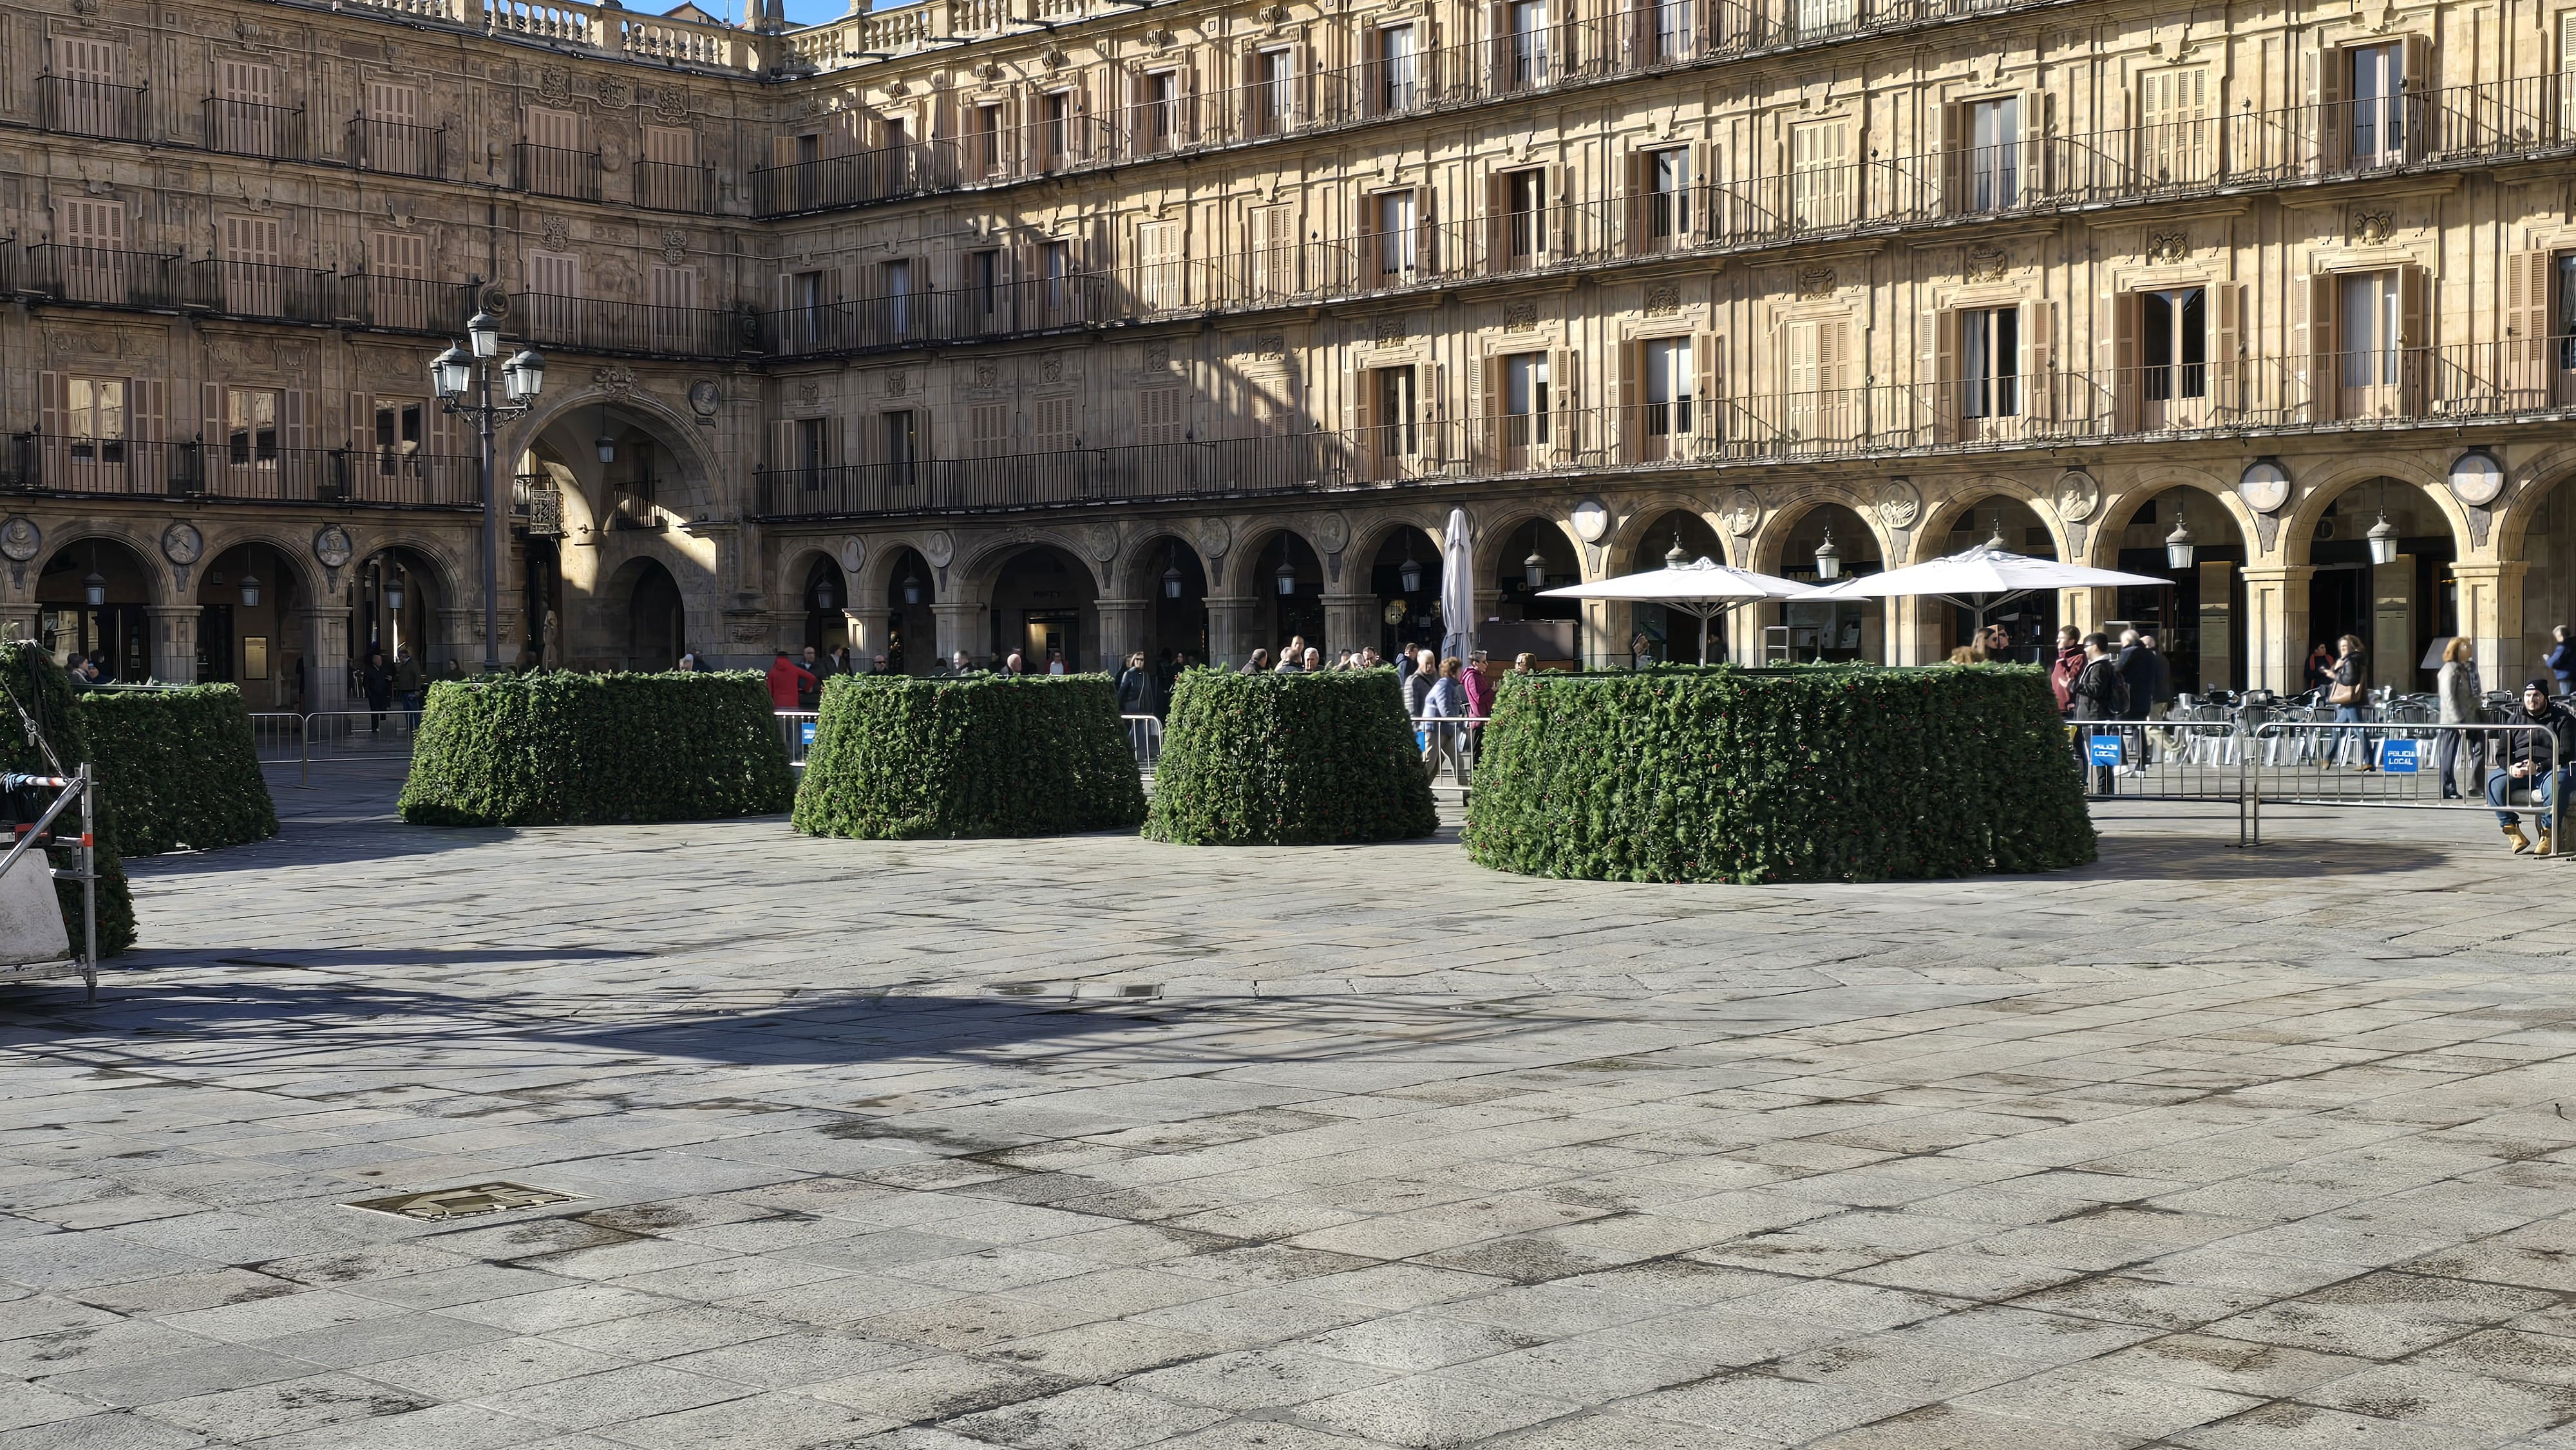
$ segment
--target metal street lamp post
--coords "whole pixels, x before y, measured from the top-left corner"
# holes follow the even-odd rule
[[[499,672],[498,593],[501,524],[494,465],[495,432],[499,424],[530,411],[541,391],[546,359],[533,348],[521,350],[499,366],[506,402],[493,402],[491,361],[499,354],[500,322],[480,310],[468,321],[466,346],[451,346],[429,364],[434,389],[443,411],[472,419],[480,437],[480,488],[483,513],[483,553],[484,673]]]

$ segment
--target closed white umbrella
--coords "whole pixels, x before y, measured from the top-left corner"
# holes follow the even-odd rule
[[[1475,608],[1472,571],[1472,557],[1467,518],[1463,508],[1452,508],[1442,545],[1442,577],[1440,600],[1444,629],[1442,655],[1466,661],[1472,658]]]
[[[1542,597],[1617,600],[1659,604],[1693,615],[1701,622],[1700,663],[1707,663],[1710,618],[1725,609],[1758,599],[1802,599],[1816,596],[1822,591],[1800,582],[1735,568],[1706,558],[1687,559],[1677,541],[1662,569],[1543,591]]]
[[[1950,556],[1875,574],[1847,578],[1816,591],[1821,597],[1844,598],[1920,596],[1935,597],[1971,612],[1981,632],[1986,612],[2029,594],[2071,588],[2170,585],[2170,579],[2097,568],[2014,553],[1991,541]]]

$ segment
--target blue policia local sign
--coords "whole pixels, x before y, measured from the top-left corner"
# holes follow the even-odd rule
[[[2089,763],[2098,766],[2115,766],[2120,764],[2122,759],[2121,737],[2115,734],[2093,734],[2088,737]]]
[[[2412,739],[2389,739],[2381,742],[2379,763],[2382,770],[2388,773],[2419,773],[2420,742]]]
[[[800,723],[800,745],[810,751],[816,737],[817,721],[808,720]]]

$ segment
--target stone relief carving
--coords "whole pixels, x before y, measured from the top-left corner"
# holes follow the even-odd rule
[[[1830,266],[1807,266],[1800,269],[1797,275],[1797,294],[1801,300],[1815,300],[1830,297],[1838,286],[1836,270]]]
[[[2001,246],[1981,245],[1968,249],[1964,270],[1966,281],[1979,282],[2002,280],[2009,268],[2009,254]]]
[[[2156,230],[2149,233],[2145,249],[2145,259],[2152,265],[2172,265],[2184,261],[2190,252],[2187,234],[2181,231]]]
[[[558,250],[568,245],[570,238],[570,225],[569,220],[561,217],[545,217],[541,223],[541,233],[544,245],[550,250]]]
[[[2071,469],[2061,476],[2054,489],[2053,505],[2059,519],[2071,523],[2079,523],[2090,519],[2099,506],[2101,495],[2099,483],[2083,470]]]
[[[538,78],[539,100],[550,105],[568,105],[572,99],[571,74],[568,68],[548,66],[541,69]]]
[[[1739,488],[1730,494],[1719,510],[1720,520],[1732,536],[1748,537],[1758,529],[1764,512],[1758,497],[1751,490]]]
[[[1644,298],[1644,311],[1648,316],[1669,315],[1679,312],[1680,307],[1680,289],[1678,284],[1667,282],[1648,285]]]
[[[1880,488],[1876,502],[1876,510],[1882,522],[1892,529],[1901,530],[1911,528],[1921,512],[1921,496],[1919,490],[1906,478],[1889,478]]]
[[[660,236],[660,251],[666,263],[676,265],[685,260],[688,250],[688,238],[685,232],[678,230],[664,230]]]
[[[1526,332],[1535,331],[1538,325],[1538,308],[1534,302],[1506,302],[1504,309],[1504,327],[1507,332]]]
[[[2395,232],[2395,220],[2392,208],[2358,209],[2352,216],[2349,232],[2351,241],[2358,245],[2375,246],[2385,244]]]

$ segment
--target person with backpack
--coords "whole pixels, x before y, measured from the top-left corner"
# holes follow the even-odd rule
[[[2113,654],[2109,637],[2097,631],[2083,637],[2084,662],[2070,686],[2070,720],[2075,722],[2075,746],[2079,763],[2089,763],[2089,738],[2094,732],[2084,728],[2086,722],[2111,722],[2126,719],[2130,704],[2130,689]],[[2107,796],[2113,793],[2114,765],[2092,766],[2093,795]]]

